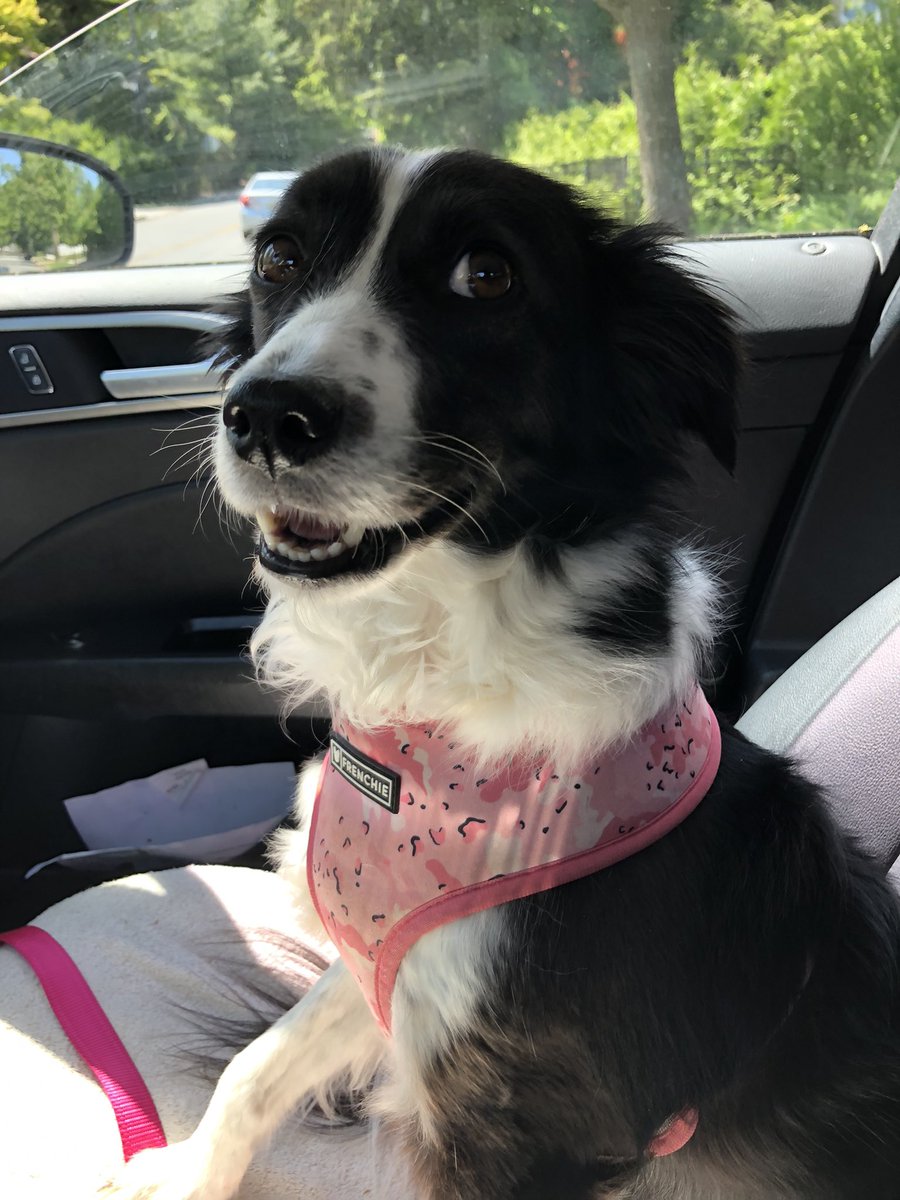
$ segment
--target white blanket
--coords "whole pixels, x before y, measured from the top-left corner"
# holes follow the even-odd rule
[[[185,1049],[198,1043],[194,1014],[236,1018],[246,1015],[240,978],[264,979],[260,961],[290,974],[298,991],[314,982],[316,971],[284,956],[258,938],[259,930],[271,930],[304,942],[315,954],[330,955],[332,950],[299,932],[288,887],[270,872],[214,866],[183,868],[131,877],[73,896],[43,913],[34,923],[54,936],[75,960],[147,1082],[170,1143],[190,1135],[204,1111],[212,1090]],[[30,967],[10,947],[0,946],[0,1196],[14,1200],[66,1200],[92,1196],[121,1161],[121,1141],[109,1102],[61,1030]],[[290,1120],[253,1165],[239,1194],[242,1200],[402,1200],[412,1194],[382,1135],[370,1129],[313,1131]]]

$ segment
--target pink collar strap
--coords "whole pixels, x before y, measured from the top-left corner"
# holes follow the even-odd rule
[[[451,734],[424,725],[358,730],[336,713],[329,755],[323,763],[311,825],[307,867],[310,890],[324,926],[362,988],[378,1023],[389,1032],[391,999],[396,974],[405,953],[426,931],[498,904],[553,888],[617,863],[657,841],[689,815],[707,792],[719,767],[720,739],[718,724],[699,686],[686,699],[650,721],[631,741],[563,774],[549,761],[512,761],[499,770],[483,770],[458,748]]]
[[[65,949],[48,933],[36,926],[26,926],[0,935],[0,941],[15,949],[32,967],[62,1028],[110,1101],[119,1129],[125,1161],[143,1149],[164,1147],[167,1143],[155,1105],[143,1079],[85,979]]]

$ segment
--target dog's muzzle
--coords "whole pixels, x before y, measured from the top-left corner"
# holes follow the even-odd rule
[[[235,384],[227,396],[220,415],[229,451],[269,480],[264,489],[273,497],[256,509],[254,516],[259,529],[257,552],[260,564],[274,574],[320,583],[340,577],[368,575],[386,565],[397,553],[427,534],[437,521],[423,513],[407,524],[389,519],[383,527],[372,527],[329,514],[327,496],[330,470],[367,437],[370,419],[367,402],[331,380],[252,377]],[[307,472],[315,481],[310,491],[316,496],[315,512],[303,502]],[[324,461],[334,451],[333,462]]]

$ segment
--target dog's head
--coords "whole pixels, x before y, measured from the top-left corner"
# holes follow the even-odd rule
[[[319,165],[294,182],[259,236],[248,291],[236,303],[223,350],[233,367],[215,448],[219,483],[228,504],[260,525],[259,558],[266,571],[316,588],[355,585],[376,579],[437,538],[479,554],[528,543],[542,562],[562,546],[583,544],[643,519],[683,462],[685,435],[698,435],[726,467],[733,466],[736,348],[726,308],[679,266],[654,230],[623,228],[584,206],[567,187],[520,168],[474,152],[358,151]]]

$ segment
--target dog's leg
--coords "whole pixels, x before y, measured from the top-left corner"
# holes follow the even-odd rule
[[[253,1156],[301,1100],[313,1098],[328,1108],[329,1085],[349,1079],[352,1087],[364,1086],[374,1073],[387,1045],[376,1025],[359,987],[339,959],[327,970],[309,994],[231,1061],[221,1076],[207,1110],[195,1132],[186,1141],[163,1149],[145,1151],[134,1157],[100,1194],[107,1200],[229,1200],[237,1190]]]

